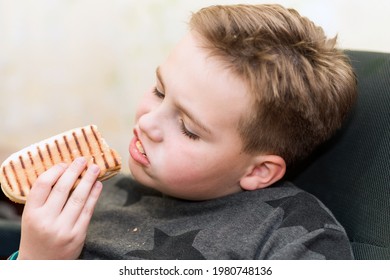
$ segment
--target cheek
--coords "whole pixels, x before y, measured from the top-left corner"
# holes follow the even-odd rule
[[[174,186],[181,186],[185,187],[191,185],[204,185],[218,177],[222,174],[226,174],[232,168],[220,163],[224,161],[217,157],[208,156],[209,152],[205,154],[200,152],[197,153],[192,151],[182,151],[166,159],[165,163],[161,162],[164,175],[167,185]]]
[[[176,143],[176,145],[169,145],[171,146],[164,149],[164,154],[160,156],[158,171],[165,179],[168,184],[188,183],[197,179],[200,179],[208,175],[207,174],[209,169],[207,162],[205,162],[201,152],[196,152],[196,149],[188,149],[188,145],[184,148],[182,144]]]
[[[172,175],[171,176],[167,176],[166,180],[166,184],[171,187],[174,188],[183,188],[188,187],[188,186],[193,184],[198,181],[202,181],[200,177],[201,175],[202,174],[192,171],[194,170],[189,169],[183,170],[185,169],[181,170],[176,170],[176,172],[171,173]]]

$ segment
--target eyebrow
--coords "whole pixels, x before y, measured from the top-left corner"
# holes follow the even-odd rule
[[[165,88],[161,73],[160,67],[158,66],[156,70],[156,76],[159,83],[161,83],[161,84],[164,90],[164,88]]]
[[[196,118],[194,116],[191,112],[180,104],[178,103],[176,103],[177,108],[189,118],[193,123],[204,131],[209,134],[211,134],[211,130]],[[158,82],[162,84],[163,89],[165,89],[164,82],[161,73],[160,67],[157,67],[156,71],[156,75]]]

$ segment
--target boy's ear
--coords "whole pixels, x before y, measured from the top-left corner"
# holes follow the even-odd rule
[[[283,158],[279,156],[273,155],[262,155],[255,158],[254,164],[250,166],[247,173],[241,178],[240,183],[242,189],[247,190],[254,190],[267,187],[271,185],[281,179],[284,175],[286,171],[286,164]]]

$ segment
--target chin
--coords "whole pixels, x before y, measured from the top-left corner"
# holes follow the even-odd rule
[[[152,189],[159,190],[156,186],[155,188],[156,183],[153,178],[146,173],[145,172],[142,167],[133,162],[134,163],[129,162],[129,166],[130,172],[134,180],[147,187],[154,188]]]

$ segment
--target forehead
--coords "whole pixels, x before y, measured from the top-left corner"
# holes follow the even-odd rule
[[[250,100],[249,94],[245,82],[231,72],[216,56],[210,55],[210,51],[202,45],[200,37],[195,33],[190,32],[182,39],[174,49],[165,62],[161,65],[160,70],[167,96],[172,95],[176,101],[185,106],[190,107],[192,112],[200,118],[211,125],[235,127],[243,115],[249,110]]]

